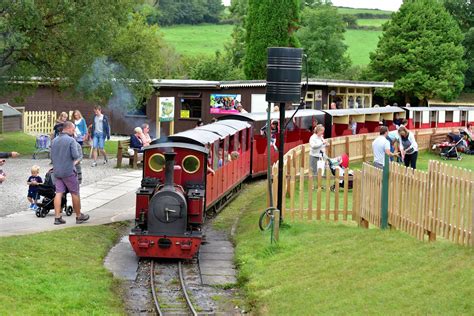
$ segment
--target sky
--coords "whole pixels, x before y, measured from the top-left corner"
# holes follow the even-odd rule
[[[392,11],[397,11],[404,0],[332,0],[333,5],[338,6],[350,7],[355,8],[369,8],[385,10]],[[231,0],[223,0],[224,5],[229,6]]]

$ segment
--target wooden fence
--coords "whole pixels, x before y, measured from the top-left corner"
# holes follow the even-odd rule
[[[459,244],[474,246],[473,228],[474,224],[474,174],[470,171],[434,161],[430,161],[428,171],[414,170],[392,162],[389,170],[388,222],[391,228],[402,230],[421,240],[428,236],[428,240],[435,240],[437,235]],[[328,168],[323,176],[320,169],[317,175],[313,176],[309,164],[309,144],[304,144],[290,150],[284,157],[283,169],[284,179],[283,186],[284,202],[282,206],[282,217],[286,220],[324,220],[329,221],[352,220],[363,226],[368,227],[369,223],[378,227],[381,225],[381,209],[382,171],[365,162],[361,171],[354,171],[352,178],[346,173],[341,177],[337,173],[334,177]],[[348,151],[351,160],[365,160],[372,156],[371,144],[377,134],[365,134],[331,139],[330,149],[332,157]],[[449,133],[452,129],[418,131],[416,135],[420,149],[429,148],[431,135],[435,133]],[[277,204],[278,172],[278,162],[272,166],[272,182],[273,204]],[[349,190],[349,181],[353,181],[353,189]],[[340,187],[338,179],[342,179],[344,184]],[[334,192],[328,189],[334,184]]]
[[[55,125],[57,116],[57,111],[25,111],[23,115],[23,131],[26,133],[35,135],[44,134],[48,135],[52,133],[54,125]]]
[[[357,218],[358,200],[348,198],[354,193],[357,197],[358,188],[361,186],[354,183],[360,180],[360,171],[356,171],[352,177],[347,173],[340,175],[338,169],[333,176],[329,168],[326,169],[323,176],[322,168],[318,170],[318,174],[313,176],[309,166],[309,147],[308,144],[292,148],[284,157],[284,172],[283,195],[289,199],[282,202],[282,216],[294,220],[319,220],[323,219],[327,221],[331,220],[335,221],[342,220],[353,220]],[[278,165],[277,163],[272,166],[272,175],[273,181],[272,185],[273,201],[274,205],[277,205],[278,179]],[[354,190],[349,189],[350,182],[353,182]]]
[[[424,240],[426,236],[431,241],[436,240],[436,236],[440,236],[457,244],[474,246],[474,242],[472,233],[474,224],[474,177],[471,171],[435,161],[430,161],[428,171],[414,170],[393,162],[390,165],[388,187],[389,191],[388,206],[388,224],[393,228],[404,231],[420,240]],[[381,204],[382,170],[365,163],[362,170],[362,181],[360,215],[361,221],[380,227],[381,223]]]

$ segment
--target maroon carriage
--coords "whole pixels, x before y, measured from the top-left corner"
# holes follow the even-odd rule
[[[252,151],[251,156],[251,174],[253,177],[265,174],[267,171],[267,142],[265,129],[267,118],[267,113],[246,113],[244,114],[228,115],[221,117],[219,122],[225,122],[228,120],[238,120],[245,121],[251,124],[253,133],[251,147]],[[291,119],[295,111],[293,110],[285,112],[287,124],[285,132],[284,153],[301,144],[308,143],[312,133],[313,127],[319,124],[324,124],[325,115],[322,111],[314,110],[300,110],[294,115],[293,119]],[[280,129],[279,112],[271,112],[271,121],[278,121],[278,130]],[[271,153],[272,164],[278,160],[278,153],[272,146]],[[278,138],[277,136],[275,147],[278,148]]]

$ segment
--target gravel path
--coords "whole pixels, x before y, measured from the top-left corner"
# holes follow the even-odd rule
[[[40,168],[40,176],[44,179],[44,175],[51,167],[49,159],[41,159],[35,160],[28,158],[21,158],[17,159],[8,159],[4,166],[0,167],[7,174],[7,180],[2,184],[0,184],[0,217],[18,212],[27,210],[29,206],[26,196],[28,191],[27,180],[30,175],[30,170],[33,165],[38,165]],[[82,169],[83,177],[82,186],[88,185],[107,178],[107,177],[121,174],[132,171],[131,169],[119,169],[113,167],[116,165],[116,159],[109,159],[108,165],[103,165],[101,160],[98,161],[98,166],[93,168],[89,159],[85,159],[82,163]],[[127,166],[127,160],[123,163]]]

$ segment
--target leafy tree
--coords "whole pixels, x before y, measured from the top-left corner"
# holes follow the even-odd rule
[[[224,56],[218,51],[213,57],[209,57],[201,58],[199,62],[194,65],[191,70],[191,78],[199,80],[218,80],[218,81],[243,79],[243,74],[241,69],[233,67],[229,62],[225,55]]]
[[[347,28],[352,29],[356,29],[358,26],[357,22],[357,18],[355,15],[351,14],[343,14],[342,16],[342,20],[343,20]]]
[[[231,43],[225,45],[226,54],[230,57],[230,61],[234,67],[241,68],[245,54],[245,29],[244,25],[248,7],[248,0],[233,0],[229,9],[231,16],[235,20],[235,24],[231,35],[232,39]]]
[[[297,35],[305,52],[308,56],[309,73],[314,76],[332,76],[330,74],[341,73],[350,66],[350,60],[346,53],[347,47],[344,43],[344,38],[343,34],[345,31],[344,23],[336,8],[328,4],[322,4],[311,9],[307,8],[303,11],[302,18],[302,27],[298,30]]]
[[[23,78],[40,77],[46,80],[54,80],[53,84],[61,88],[76,87],[78,92],[84,93],[90,99],[106,102],[114,93],[120,93],[113,84],[121,82],[131,96],[130,102],[134,102],[134,96],[140,98],[149,91],[148,79],[158,77],[161,70],[160,50],[163,42],[156,27],[149,27],[141,14],[133,13],[138,1],[120,0],[84,1],[55,0],[33,1],[19,1],[1,0],[0,15],[0,81],[1,89],[4,93],[20,89],[20,85],[9,85],[10,78]]]
[[[266,78],[267,47],[299,47],[299,43],[294,33],[299,28],[300,4],[299,0],[248,0],[248,14],[245,21],[246,37],[246,49],[244,61],[244,71],[247,79],[261,79]]]
[[[206,22],[209,23],[215,23],[219,21],[224,10],[224,6],[220,0],[157,0],[156,5],[160,12],[158,20],[160,25],[187,24],[197,24]]]
[[[468,67],[465,74],[465,90],[469,90],[474,91],[474,3],[470,0],[444,0],[444,7],[448,10],[458,23],[465,36],[463,43],[465,50],[464,60]]]
[[[436,0],[406,0],[397,12],[392,15],[392,19],[382,27],[384,32],[378,44],[376,51],[371,54],[370,70],[372,79],[395,81],[394,91],[403,95],[407,102],[412,95],[422,101],[436,96],[448,101],[458,96],[463,87],[465,64],[462,60],[464,51],[461,44],[463,36],[456,22],[440,3]]]

